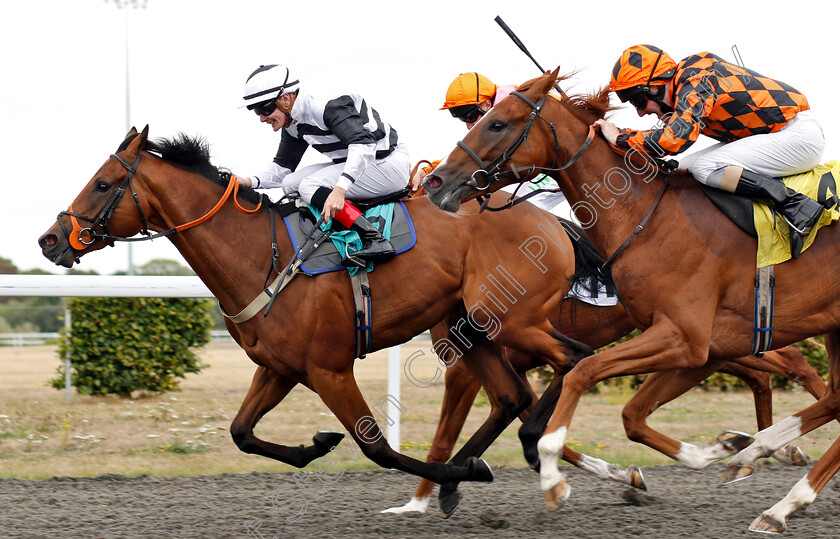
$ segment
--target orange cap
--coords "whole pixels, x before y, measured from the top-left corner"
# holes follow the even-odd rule
[[[656,81],[657,77],[667,76],[669,71],[676,69],[677,65],[669,55],[655,46],[642,44],[633,46],[625,50],[613,67],[609,90],[616,91],[651,84],[663,84],[663,81]]]
[[[491,82],[488,78],[475,72],[461,73],[448,87],[446,94],[446,98],[441,110],[448,109],[460,106],[474,104],[478,104],[486,100],[492,100],[496,93],[497,86]]]

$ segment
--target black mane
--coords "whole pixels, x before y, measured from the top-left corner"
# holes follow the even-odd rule
[[[161,138],[154,141],[147,141],[145,150],[156,154],[166,162],[188,169],[201,175],[224,188],[228,185],[230,172],[226,170],[221,170],[211,164],[209,143],[202,137],[191,137],[183,133],[179,133],[172,139]],[[253,189],[240,186],[238,192],[238,198],[256,204],[260,202],[260,195]]]

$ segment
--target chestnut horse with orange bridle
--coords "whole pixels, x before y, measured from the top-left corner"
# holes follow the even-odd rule
[[[557,70],[527,82],[487,113],[423,184],[433,202],[446,211],[456,211],[463,202],[540,172],[552,176],[573,206],[590,208],[591,219],[586,219],[587,234],[612,266],[612,275],[632,322],[643,331],[638,337],[579,362],[564,378],[564,389],[539,445],[541,484],[548,508],[556,508],[568,494],[568,483],[556,465],[581,394],[601,380],[615,376],[663,372],[675,369],[698,369],[749,353],[752,348],[756,241],[723,216],[685,171],[677,171],[667,185],[663,173],[627,162],[600,137],[591,142],[591,125],[610,108],[606,89],[593,96],[556,99],[547,95],[557,80]],[[840,292],[833,269],[840,263],[840,231],[834,226],[823,229],[814,244],[798,259],[779,264],[775,270],[775,311],[773,346],[783,346],[824,332],[830,367],[827,392],[816,403],[756,434],[751,444],[731,459],[724,481],[742,479],[754,472],[754,461],[835,418],[840,411]],[[840,439],[834,443],[790,493],[751,524],[752,530],[776,532],[785,530],[785,517],[810,503],[840,467]],[[588,199],[596,191],[609,206],[598,211]]]
[[[772,426],[772,395],[771,372],[801,385],[817,399],[825,393],[826,384],[795,347],[766,352],[762,359],[747,356],[704,369],[688,369],[649,376],[622,411],[625,430],[630,439],[652,448],[694,469],[699,469],[735,454],[739,443],[748,443],[748,439],[732,433],[720,436],[713,446],[702,447],[672,439],[650,427],[646,420],[650,414],[695,386],[715,371],[735,376],[745,382],[753,394],[758,430]],[[600,348],[625,336],[634,328],[623,306],[596,306],[574,298],[566,298],[550,317],[557,331],[594,348]],[[427,457],[427,461],[446,462],[449,458],[481,385],[463,362],[456,362],[446,369],[444,394],[438,426]],[[601,478],[647,491],[642,471],[635,464],[626,468],[578,452],[564,445],[562,459]],[[435,484],[422,478],[413,496],[406,505],[385,509],[382,513],[426,512]],[[533,424],[519,429],[524,447],[536,450],[536,440],[548,421],[546,412],[540,420],[539,411],[536,418],[523,413],[522,418],[531,417]],[[506,350],[509,362],[527,385],[527,372],[543,364],[539,361],[514,350]],[[807,458],[799,447],[788,444],[771,455],[781,462],[794,465],[807,465]],[[440,508],[445,517],[453,512],[451,499],[460,499],[456,492],[447,492],[453,485],[442,486]],[[430,329],[433,342],[454,339],[449,333],[450,323],[443,322]],[[474,356],[486,353],[499,353],[489,345],[468,352]],[[539,404],[550,412],[556,401],[547,399]],[[534,454],[529,461],[539,469],[538,455]],[[576,263],[580,260],[578,242],[574,242]]]

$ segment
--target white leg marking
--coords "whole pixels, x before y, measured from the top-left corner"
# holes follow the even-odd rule
[[[392,513],[397,514],[413,512],[425,513],[430,502],[431,495],[421,498],[413,497],[408,503],[403,506],[389,508],[381,511],[381,513]]]
[[[541,489],[545,491],[558,484],[564,479],[564,475],[559,471],[558,464],[558,459],[565,441],[567,427],[561,427],[556,431],[541,437],[538,443],[538,450],[540,458],[540,465]]]
[[[681,463],[692,469],[702,469],[714,462],[727,458],[734,453],[727,450],[719,442],[712,446],[706,447],[702,447],[682,442],[679,453],[674,457]]]
[[[792,442],[801,436],[801,418],[794,416],[790,416],[757,433],[754,438],[754,442],[735,456],[728,464],[747,465],[752,464],[760,458],[768,456],[784,445]]]
[[[578,465],[582,469],[591,473],[603,480],[612,480],[627,484],[629,484],[629,479],[627,473],[627,469],[615,464],[610,463],[587,455],[583,455]]]
[[[768,510],[765,513],[775,518],[783,523],[785,522],[785,517],[798,510],[812,503],[815,499],[817,494],[809,484],[807,476],[799,480],[784,498]]]

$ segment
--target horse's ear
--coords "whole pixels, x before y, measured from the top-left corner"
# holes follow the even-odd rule
[[[132,128],[132,130],[136,136],[134,138],[127,147],[127,157],[129,162],[133,161],[136,157],[144,148],[147,140],[149,127],[148,124],[144,127],[143,131],[138,134],[136,129]]]
[[[125,137],[124,140],[129,138],[135,135],[137,135],[138,132],[134,126],[133,125]]]
[[[560,66],[556,67],[551,73],[550,77],[551,81],[551,85],[553,86],[556,84],[559,74]]]
[[[537,79],[533,87],[538,96],[542,96],[546,94],[555,86],[558,76],[560,67],[558,66],[553,72],[547,72],[541,77]]]

